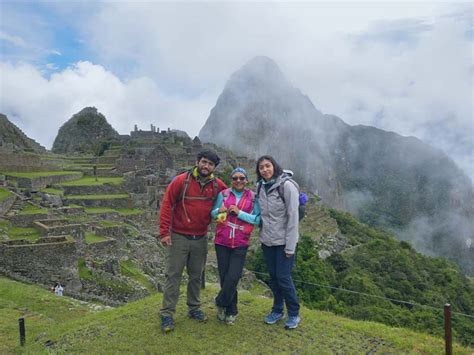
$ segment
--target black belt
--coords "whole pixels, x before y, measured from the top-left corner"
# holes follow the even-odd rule
[[[182,235],[185,237],[189,240],[199,240],[206,236],[206,234],[202,235]]]

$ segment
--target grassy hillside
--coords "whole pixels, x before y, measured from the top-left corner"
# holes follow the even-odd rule
[[[300,353],[365,353],[373,351],[388,353],[443,353],[444,340],[404,329],[394,328],[371,322],[355,321],[336,316],[331,313],[302,309],[302,322],[300,328],[293,331],[286,331],[281,324],[271,326],[265,325],[262,319],[271,306],[271,300],[246,293],[240,295],[240,312],[236,326],[226,326],[215,319],[215,309],[212,300],[218,288],[209,284],[203,294],[203,306],[211,317],[207,324],[200,324],[186,318],[185,302],[182,296],[178,307],[175,332],[165,335],[161,334],[158,312],[162,294],[146,298],[119,308],[98,310],[96,306],[84,303],[65,297],[58,297],[43,289],[0,278],[0,353],[91,353],[179,353],[186,352],[227,353],[231,352],[248,353],[271,353],[275,352]],[[17,318],[25,315],[27,339],[25,348],[19,347]],[[474,349],[462,347],[455,343],[454,352],[458,354],[471,354]]]
[[[370,227],[358,221],[348,213],[329,209],[328,212],[337,224],[338,229],[347,240],[347,247],[340,253],[336,253],[322,261],[318,256],[318,246],[311,237],[303,235],[299,242],[294,277],[300,298],[310,308],[329,311],[358,320],[370,320],[384,323],[391,326],[405,327],[439,336],[444,334],[443,305],[450,302],[453,312],[474,315],[474,289],[468,278],[464,276],[455,264],[445,259],[425,256],[415,251],[409,243],[397,240],[388,232]],[[474,345],[474,319],[453,313],[453,337],[469,347]],[[257,247],[256,253],[250,255],[250,269],[259,272],[259,276],[266,280],[266,269],[260,249]],[[397,302],[392,300],[400,300],[405,302]],[[322,239],[326,238],[323,232]]]

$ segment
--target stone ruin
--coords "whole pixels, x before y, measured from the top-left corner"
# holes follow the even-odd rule
[[[196,155],[202,147],[209,147],[217,151],[222,160],[219,169],[233,168],[238,165],[253,170],[254,162],[243,157],[235,157],[213,145],[203,145],[197,137],[193,140],[179,132],[169,130],[161,131],[152,125],[150,131],[135,130],[128,136],[120,136],[101,157],[74,156],[70,159],[79,162],[77,172],[65,175],[32,178],[7,175],[0,179],[14,195],[0,202],[0,221],[8,223],[10,227],[0,227],[0,273],[16,279],[41,284],[49,288],[56,282],[61,282],[65,287],[65,294],[84,299],[94,299],[113,305],[142,297],[151,291],[126,272],[126,265],[133,264],[154,290],[160,289],[164,278],[164,251],[156,240],[158,212],[165,188],[176,174],[195,165]],[[121,176],[125,181],[119,185],[112,184],[77,186],[62,185],[65,181],[77,179],[83,176],[94,176],[89,166],[106,166],[97,176]],[[9,228],[24,228],[35,231],[39,236],[36,240],[8,238]],[[39,163],[18,159],[17,171],[27,172],[36,169]],[[126,215],[119,212],[124,209],[140,209],[141,213]],[[44,188],[63,191],[61,195],[43,191]],[[87,235],[93,235],[97,239],[89,243]],[[27,206],[35,211],[26,213],[22,211]],[[0,161],[0,171],[7,171],[6,166],[2,166]],[[120,195],[120,198],[106,198],[113,195]],[[87,199],[95,195],[100,198]],[[97,213],[86,212],[96,209]]]

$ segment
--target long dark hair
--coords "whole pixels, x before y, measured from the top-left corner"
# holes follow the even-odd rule
[[[267,160],[271,162],[273,166],[274,170],[274,174],[273,174],[272,178],[280,176],[283,172],[283,170],[273,157],[269,155],[263,155],[257,160],[256,167],[257,181],[262,179],[262,177],[259,171],[259,167],[260,163],[264,160]]]

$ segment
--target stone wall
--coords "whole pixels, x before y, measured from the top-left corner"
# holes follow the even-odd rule
[[[110,164],[115,165],[116,161],[119,157],[118,155],[116,156],[100,156],[98,159],[98,164]]]
[[[82,199],[66,198],[65,201],[69,204],[74,204],[81,205],[87,207],[102,207],[117,208],[121,208],[126,209],[133,208],[133,201],[129,198],[102,199]]]
[[[65,294],[72,293],[79,291],[81,287],[79,279],[78,264],[76,244],[69,236],[65,241],[59,242],[48,243],[46,239],[40,239],[41,243],[18,245],[14,245],[0,244],[0,273],[12,278],[22,280],[27,280],[50,287],[56,282],[61,282],[65,287]]]
[[[60,170],[58,165],[51,161],[42,161],[40,155],[32,154],[25,154],[8,152],[4,150],[0,150],[0,170],[3,171],[28,172],[37,171],[41,171]]]
[[[84,175],[80,172],[76,172],[78,173],[74,173],[63,175],[56,175],[48,176],[33,178],[21,178],[13,176],[6,175],[7,181],[15,181],[18,188],[22,188],[39,189],[44,188],[49,185],[58,184],[64,182],[79,179]]]
[[[117,171],[122,173],[132,171],[140,170],[145,168],[146,164],[145,165],[145,160],[138,160],[136,159],[123,157],[118,160],[116,164]]]
[[[119,258],[122,254],[117,246],[116,240],[112,239],[108,239],[106,240],[97,242],[89,244],[86,244],[85,249],[85,254],[87,258],[93,259],[97,258],[101,259],[112,258]]]
[[[46,220],[36,220],[33,224],[36,228],[40,230],[40,233],[44,236],[54,236],[71,234],[74,230],[82,228],[80,224],[71,224],[68,220],[64,219],[48,219]]]
[[[16,195],[12,195],[2,200],[0,200],[0,216],[1,216],[7,213],[17,198]]]
[[[64,190],[64,195],[79,195],[100,194],[115,194],[126,193],[124,186],[120,185],[106,184],[98,186],[64,186],[60,187]]]
[[[42,220],[52,217],[45,213],[43,214],[19,214],[12,216],[8,218],[12,223],[13,224],[18,227],[28,227],[33,226],[35,220]]]

